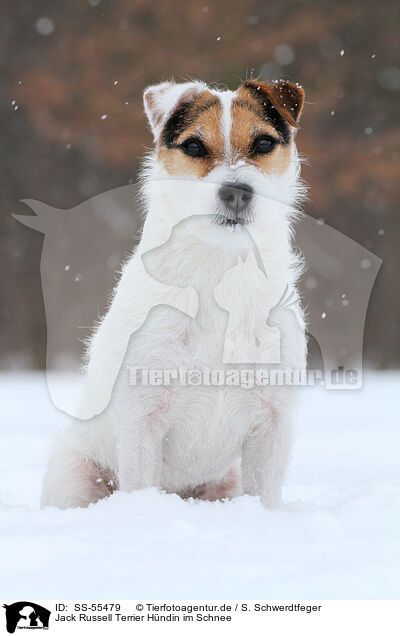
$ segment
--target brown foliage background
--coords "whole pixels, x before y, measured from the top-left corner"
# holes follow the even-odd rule
[[[46,331],[39,272],[42,237],[12,220],[10,212],[26,213],[26,207],[17,202],[23,198],[35,198],[61,208],[70,208],[100,192],[135,181],[140,158],[151,141],[142,110],[142,91],[147,85],[165,79],[194,77],[236,88],[240,81],[253,74],[269,79],[284,77],[301,83],[306,89],[306,104],[297,145],[308,161],[302,173],[310,187],[310,199],[304,208],[307,213],[322,219],[380,256],[384,262],[373,292],[366,324],[365,358],[370,367],[397,367],[400,356],[399,295],[399,231],[398,190],[400,134],[398,120],[400,81],[398,30],[399,4],[394,0],[379,2],[368,0],[284,0],[280,3],[258,0],[167,0],[87,0],[16,2],[2,4],[0,25],[1,123],[0,179],[1,183],[0,353],[3,367],[44,367]]]

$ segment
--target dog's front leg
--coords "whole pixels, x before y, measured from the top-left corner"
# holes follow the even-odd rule
[[[119,480],[120,491],[129,492],[150,487],[160,487],[161,483],[162,459],[162,445],[167,429],[164,420],[165,412],[160,408],[156,408],[152,413],[143,416],[139,419],[136,418],[119,422],[116,432],[118,452]]]
[[[243,448],[242,465],[243,493],[253,495],[259,495],[264,506],[270,509],[278,507],[281,502],[281,492],[283,480],[289,456],[290,446],[290,425],[289,418],[285,415],[280,415],[276,412],[271,410],[269,417],[254,427],[245,440]]]

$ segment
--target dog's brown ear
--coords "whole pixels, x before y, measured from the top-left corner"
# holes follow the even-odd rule
[[[183,102],[191,99],[198,93],[206,89],[206,85],[201,82],[190,82],[179,84],[167,81],[147,88],[144,92],[143,98],[145,111],[152,130],[156,142],[164,123],[167,119]]]
[[[265,82],[256,80],[252,80],[245,83],[244,87],[252,92],[259,100],[267,98],[272,105],[285,120],[285,121],[297,129],[304,102],[304,91],[302,87],[292,82],[281,80],[274,82]]]

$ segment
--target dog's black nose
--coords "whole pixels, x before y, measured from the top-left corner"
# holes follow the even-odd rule
[[[252,187],[246,184],[227,183],[227,184],[222,185],[219,191],[219,196],[227,209],[235,214],[239,214],[246,209],[251,201],[254,192]]]

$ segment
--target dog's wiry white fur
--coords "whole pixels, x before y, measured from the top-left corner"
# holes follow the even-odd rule
[[[243,493],[259,495],[266,507],[279,506],[282,482],[290,450],[292,412],[296,394],[294,387],[268,386],[251,388],[202,386],[130,386],[128,379],[128,367],[169,368],[221,368],[228,318],[226,308],[232,298],[237,310],[230,318],[230,337],[239,358],[255,361],[254,345],[268,360],[270,344],[265,336],[269,308],[276,304],[286,286],[295,289],[300,263],[291,246],[291,228],[302,187],[299,177],[299,159],[293,142],[290,166],[285,173],[267,175],[248,163],[231,156],[230,137],[232,92],[211,91],[222,99],[222,125],[226,147],[226,160],[201,179],[185,175],[171,177],[154,152],[146,161],[142,176],[142,195],[146,214],[141,241],[131,258],[125,265],[109,309],[91,340],[88,353],[87,386],[79,417],[58,440],[49,463],[43,489],[42,504],[62,507],[85,506],[107,495],[116,487],[126,492],[153,486],[186,496],[215,498]],[[234,232],[209,220],[216,213],[217,191],[224,182],[249,183],[256,192],[252,223]],[[282,358],[285,368],[304,369],[306,351],[303,316],[298,298],[290,313],[276,309],[271,323],[282,332]],[[166,82],[145,92],[145,107],[156,141],[169,115],[182,98],[206,88],[202,83],[175,84]],[[260,267],[251,254],[252,239],[258,249],[266,275],[260,277]]]

